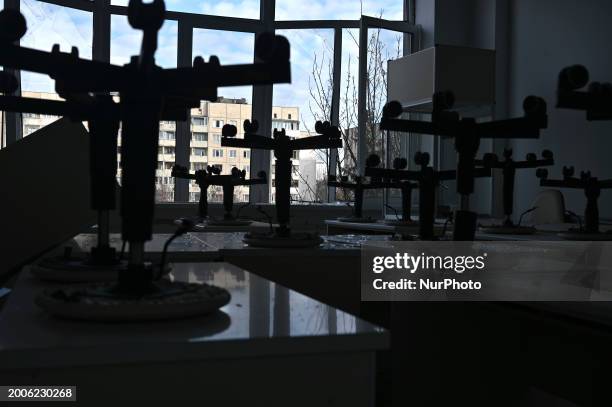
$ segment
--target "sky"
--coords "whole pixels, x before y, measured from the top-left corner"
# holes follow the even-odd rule
[[[333,51],[333,30],[287,30],[278,33],[289,38],[291,49],[292,79],[291,85],[275,85],[273,103],[277,106],[296,106],[300,108],[302,127],[313,128],[315,118],[311,113],[312,100],[308,90],[313,86],[312,73],[314,59],[323,64],[322,76],[327,77]],[[21,9],[28,24],[28,31],[21,44],[25,46],[49,51],[54,43],[59,43],[62,51],[69,51],[72,46],[76,46],[81,57],[92,58],[92,17],[90,13],[33,0],[22,0]],[[361,14],[384,17],[393,20],[402,19],[402,0],[363,0],[363,6],[360,1],[312,0],[306,2],[299,0],[276,0],[276,20],[358,19]],[[193,56],[203,56],[207,61],[211,55],[218,55],[222,64],[249,63],[253,61],[254,34],[198,29],[194,29]],[[218,0],[214,1],[166,0],[166,6],[168,10],[257,19],[259,15],[259,0]],[[111,63],[123,64],[129,61],[130,56],[139,53],[141,32],[130,27],[125,16],[113,16],[111,20]],[[177,22],[166,21],[160,32],[157,62],[162,67],[176,67]],[[350,65],[352,74],[356,74],[358,47],[351,34],[356,37],[356,30],[343,30],[342,73],[345,80]],[[24,90],[53,92],[53,83],[49,78],[42,75],[22,73],[22,86]],[[244,97],[250,102],[252,98],[252,87],[220,88],[218,95],[228,97]],[[126,5],[128,0],[112,0],[112,4]],[[389,47],[393,46],[393,35],[388,36]]]

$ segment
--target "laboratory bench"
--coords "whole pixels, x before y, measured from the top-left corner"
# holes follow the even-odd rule
[[[185,401],[198,401],[207,405],[300,405],[374,406],[376,353],[388,349],[390,340],[388,331],[226,262],[174,264],[171,278],[185,282],[213,284],[229,290],[231,302],[212,315],[190,319],[141,323],[104,323],[54,319],[35,305],[34,298],[41,289],[56,286],[36,280],[25,267],[0,314],[0,380],[4,385],[77,385],[77,399],[87,405],[185,405]]]

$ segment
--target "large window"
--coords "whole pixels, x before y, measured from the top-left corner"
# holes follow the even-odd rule
[[[175,183],[170,181],[170,170],[177,159],[182,163],[188,155],[191,169],[215,165],[228,174],[232,167],[273,173],[272,162],[266,153],[239,149],[231,152],[219,144],[224,123],[238,126],[238,137],[242,137],[242,122],[256,114],[260,122],[260,133],[271,134],[274,128],[283,129],[296,138],[313,134],[315,120],[329,120],[340,126],[345,146],[337,152],[321,151],[300,151],[294,158],[292,198],[300,202],[333,202],[353,197],[325,187],[330,170],[339,175],[356,175],[361,173],[360,163],[368,152],[384,153],[399,146],[398,154],[403,154],[401,138],[386,138],[374,129],[386,97],[386,61],[403,54],[403,42],[416,29],[403,21],[404,7],[410,0],[370,0],[344,2],[327,0],[315,0],[306,3],[293,0],[228,0],[196,2],[180,0],[166,0],[167,18],[159,34],[156,61],[160,66],[170,68],[201,55],[207,62],[212,55],[218,56],[222,65],[253,62],[255,33],[272,28],[289,39],[291,47],[292,84],[274,86],[271,100],[268,86],[219,88],[216,101],[202,101],[198,107],[191,110],[191,120],[187,130],[173,122],[161,122],[158,179],[158,201],[188,200],[197,198],[199,190],[193,184],[185,191],[182,182],[175,195]],[[108,43],[97,42],[97,59],[109,56],[113,64],[124,64],[140,51],[141,31],[132,29],[127,22],[127,0],[108,0],[74,1],[76,9],[36,0],[21,0],[21,9],[27,19],[29,30],[22,42],[26,46],[46,50],[59,43],[63,51],[69,51],[71,46],[77,46],[81,57],[92,58],[93,30],[100,30],[100,38],[111,38]],[[56,97],[52,81],[45,76],[22,72],[22,92],[35,92],[41,97]],[[236,200],[274,201],[274,189],[261,193],[266,187],[237,188]],[[23,116],[23,134],[27,135],[56,118]],[[360,64],[360,26],[368,26],[366,65]],[[265,20],[272,14],[259,12],[263,6],[274,9],[276,21]],[[110,27],[105,22],[106,18],[93,19],[94,13],[108,14]],[[179,45],[179,25],[183,41]],[[62,0],[60,4],[70,4],[70,0]],[[3,140],[8,138],[2,126]],[[216,193],[212,200],[221,199]]]
[[[331,117],[331,109],[333,85],[334,30],[329,29],[295,30],[278,30],[277,33],[286,37],[290,41],[292,60],[292,84],[274,85],[272,129],[283,130],[291,137],[298,138],[315,135],[314,125],[317,120],[329,121]],[[295,166],[292,176],[294,183],[291,193],[298,202],[323,202],[327,200],[327,168],[329,164],[328,150],[315,150],[313,151],[301,151],[294,161]],[[271,187],[271,201],[275,194],[275,187]]]
[[[157,178],[156,191],[156,201],[161,202],[174,202],[175,182],[167,182],[171,178],[171,168],[175,161],[176,129],[176,122],[160,121],[159,149],[158,160],[163,163],[156,173]],[[114,15],[111,18],[111,34],[110,53],[111,63],[121,65],[128,63],[133,55],[139,55],[142,36],[142,31],[133,29],[129,24],[126,16]],[[176,21],[167,20],[161,28],[158,39],[158,50],[156,54],[156,63],[163,67],[177,67],[177,25]]]
[[[206,129],[210,135],[209,139],[213,148],[209,149],[210,155],[206,157],[192,155],[190,159],[191,163],[197,163],[205,160],[207,164],[221,168],[224,174],[229,174],[234,165],[238,168],[250,164],[250,159],[242,159],[243,155],[235,150],[220,147],[222,127],[226,124],[236,125],[241,138],[243,121],[252,118],[252,86],[245,87],[230,87],[218,89],[218,99],[214,102],[202,102],[202,117],[197,121],[202,125],[206,122]],[[201,29],[193,29],[193,56],[202,56],[207,62],[213,54],[218,57],[222,65],[252,63],[254,52],[254,33]],[[222,202],[221,187],[211,186],[208,192],[209,202]],[[249,187],[236,187],[234,197],[235,202],[243,202],[244,197],[249,193]],[[190,197],[198,196],[193,192],[199,192],[197,185],[191,184],[190,189]]]
[[[54,44],[59,44],[61,52],[70,52],[73,47],[77,47],[80,58],[91,59],[92,55],[93,27],[93,20],[92,13],[33,0],[21,0],[21,11],[27,22],[28,29],[21,41],[22,46],[41,50],[50,51]],[[28,72],[21,72],[21,78],[22,94],[27,97],[45,99],[60,99],[55,91],[54,82],[46,75]],[[22,118],[23,130],[22,136],[26,136],[58,119],[56,116],[42,115],[31,115],[23,114]]]

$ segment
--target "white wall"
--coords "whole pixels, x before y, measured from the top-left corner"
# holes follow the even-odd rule
[[[612,122],[586,122],[584,112],[555,109],[556,82],[559,71],[566,66],[578,63],[585,65],[590,70],[592,81],[612,81],[612,26],[610,18],[612,14],[612,2],[605,0],[576,1],[572,0],[512,0],[510,7],[510,41],[509,108],[512,115],[522,115],[522,100],[526,95],[535,94],[546,98],[549,110],[549,127],[538,141],[516,141],[511,143],[517,158],[523,158],[527,152],[539,152],[544,148],[552,149],[557,165],[549,170],[551,177],[560,178],[562,165],[575,165],[577,173],[581,170],[591,170],[595,176],[602,178],[612,178]],[[516,212],[529,208],[535,195],[540,189],[533,171],[525,170],[517,177]],[[569,210],[582,214],[585,203],[582,191],[563,190]],[[603,191],[600,200],[600,212],[602,217],[612,218],[612,191]]]
[[[427,48],[438,44],[464,46],[479,48],[496,49],[496,0],[416,0],[416,23],[422,25],[422,48]],[[491,212],[493,192],[491,179],[477,179],[475,183],[475,193],[471,197],[470,206],[475,212],[487,214]],[[456,166],[456,155],[453,142],[449,140],[440,143],[442,169],[450,169]],[[441,189],[439,196],[441,203],[454,205],[458,204],[458,199],[455,182],[445,182],[446,189]],[[488,152],[492,150],[493,146],[490,140],[483,140],[481,144],[481,152]],[[423,136],[423,149],[431,150],[430,136]],[[496,64],[501,65],[498,60]]]

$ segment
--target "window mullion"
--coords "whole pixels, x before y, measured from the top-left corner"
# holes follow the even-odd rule
[[[176,121],[175,152],[175,164],[190,168],[190,150],[191,128],[191,113],[188,109],[186,121]],[[178,23],[177,48],[177,67],[187,67],[192,65],[193,26],[188,22],[179,19]],[[184,202],[189,201],[189,181],[185,179],[176,179],[175,185],[174,202]]]
[[[22,114],[15,112],[5,112],[6,124],[6,137],[5,141],[7,146],[17,141],[23,137],[23,131]],[[19,85],[12,95],[15,96],[21,96],[21,75],[19,70],[5,68],[5,72],[12,73],[15,77]],[[4,5],[6,9],[20,10],[20,0],[5,0]],[[18,39],[17,43],[19,43]]]
[[[272,129],[272,117],[273,85],[266,85],[264,86],[253,86],[252,119],[258,121],[260,134],[266,137],[271,137]],[[251,155],[250,173],[252,178],[260,171],[265,171],[268,175],[268,179],[271,180],[271,152],[264,150],[252,150]],[[262,0],[260,4],[260,14],[262,25],[265,31],[274,32],[275,6],[275,0],[265,1]],[[264,185],[250,186],[249,199],[250,203],[269,203],[271,186],[270,183]]]

